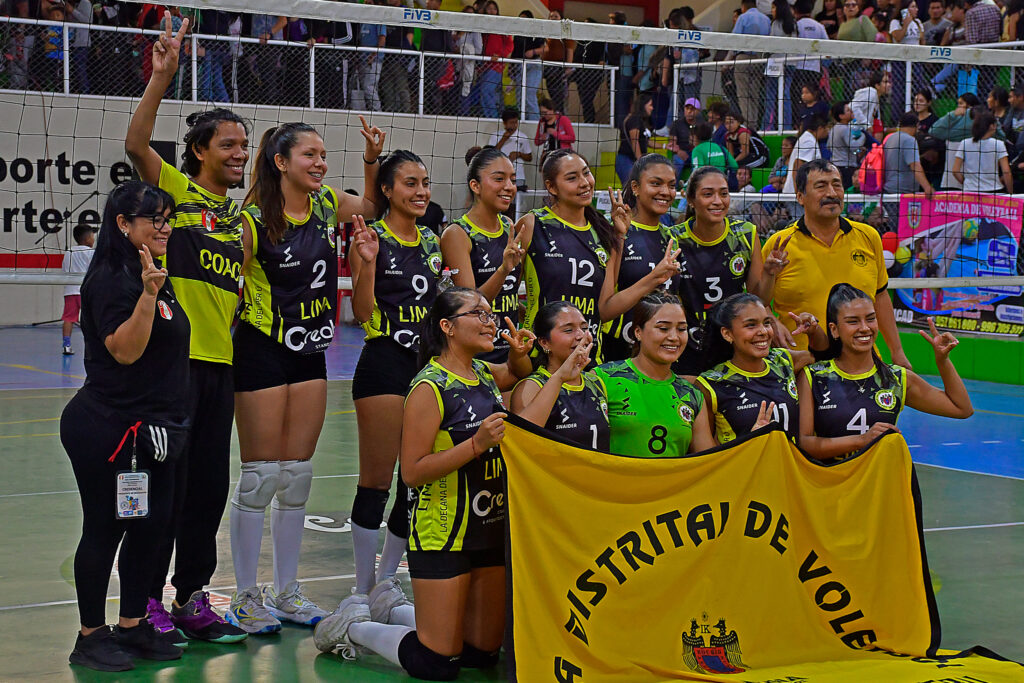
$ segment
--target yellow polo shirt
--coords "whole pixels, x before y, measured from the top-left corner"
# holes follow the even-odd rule
[[[827,297],[834,284],[846,282],[864,291],[873,298],[886,289],[888,281],[880,235],[874,227],[839,217],[840,229],[830,246],[812,235],[805,225],[803,218],[768,238],[761,250],[765,259],[778,243],[793,235],[787,247],[789,263],[776,278],[773,297],[774,307],[780,319],[791,330],[795,328],[795,323],[787,313],[811,312],[825,327]],[[807,349],[807,337],[802,335],[795,340],[800,350]]]

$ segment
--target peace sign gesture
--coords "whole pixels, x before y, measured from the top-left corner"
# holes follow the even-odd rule
[[[511,319],[507,315],[504,319],[508,329],[501,332],[501,337],[509,343],[510,347],[510,355],[514,354],[522,356],[526,356],[533,347],[536,337],[533,332],[525,328],[521,329],[517,328]]]
[[[766,272],[772,276],[776,276],[789,264],[787,246],[792,238],[792,234],[784,240],[781,240],[765,259],[763,267]]]
[[[590,362],[590,352],[593,345],[591,340],[581,340],[573,351],[555,372],[553,376],[563,384],[568,383],[575,383],[580,377],[583,370]]]
[[[755,431],[775,421],[774,412],[776,408],[775,402],[771,402],[761,401],[758,415],[755,423],[751,430],[751,431]]]
[[[363,262],[368,264],[374,262],[377,256],[379,249],[379,244],[378,237],[375,231],[369,229],[362,215],[357,215],[353,217],[354,230],[351,247]],[[349,256],[351,260],[351,253]]]
[[[631,213],[628,207],[623,201],[619,190],[614,190],[609,187],[608,191],[611,204],[611,219],[616,232],[620,238],[625,238],[630,226],[631,218]]]
[[[508,234],[508,240],[502,256],[502,266],[508,274],[512,272],[522,261],[525,251],[521,246],[521,232],[514,234],[514,230],[509,229]]]
[[[363,157],[363,161],[368,164],[374,164],[382,152],[386,134],[383,130],[375,126],[371,128],[363,116],[359,114],[359,118],[362,126],[360,133],[365,138],[365,145]]]
[[[670,239],[662,259],[651,272],[656,277],[659,285],[669,280],[680,272],[680,265],[678,259],[682,249],[677,248],[675,239]]]
[[[165,11],[163,20],[164,24],[163,32],[153,45],[152,54],[152,73],[170,77],[177,71],[179,55],[182,42],[190,23],[188,18],[183,19],[181,26],[176,33],[172,35],[172,18],[169,11]]]
[[[155,266],[148,246],[144,244],[139,252],[140,261],[142,266],[142,272],[141,277],[144,287],[145,294],[156,297],[167,278],[167,270],[164,268],[158,268]]]
[[[808,312],[797,314],[789,311],[788,316],[796,322],[796,328],[791,332],[792,336],[808,333],[816,327],[819,323],[818,319],[812,314]]]
[[[919,334],[927,340],[932,345],[936,361],[939,362],[947,360],[953,348],[959,344],[958,340],[949,332],[945,332],[939,333],[935,325],[932,317],[927,317],[931,335],[920,329]]]

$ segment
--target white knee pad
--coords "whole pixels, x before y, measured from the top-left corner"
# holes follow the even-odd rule
[[[256,461],[241,463],[241,475],[231,499],[232,505],[240,510],[262,513],[271,502],[275,493],[278,489],[281,476],[281,466],[277,461]]]
[[[275,498],[273,502],[273,508],[284,510],[303,509],[310,495],[313,472],[312,462],[308,460],[290,460],[280,462],[280,477]]]

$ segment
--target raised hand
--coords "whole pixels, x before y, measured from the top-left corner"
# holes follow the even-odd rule
[[[620,191],[608,187],[608,191],[611,204],[611,219],[614,227],[620,238],[625,238],[631,223],[631,213],[627,205],[623,202]]]
[[[792,336],[796,336],[802,334],[807,334],[819,325],[819,321],[813,314],[806,312],[798,314],[789,311],[788,316],[796,322],[796,328],[791,332]]]
[[[368,163],[375,163],[378,158],[382,153],[386,134],[383,130],[375,126],[371,128],[363,116],[359,116],[362,127],[359,133],[365,138],[365,145],[363,157],[364,161]]]
[[[552,376],[556,378],[563,384],[568,383],[575,383],[580,377],[584,368],[590,363],[590,353],[593,345],[591,341],[584,339],[579,342],[577,346],[573,351]]]
[[[681,249],[676,248],[676,242],[674,238],[669,241],[662,259],[651,272],[658,280],[659,285],[669,280],[680,273],[681,267],[678,258],[681,252]]]
[[[945,332],[939,333],[935,325],[932,317],[928,317],[927,319],[931,333],[931,336],[923,330],[919,330],[919,334],[926,339],[933,348],[936,362],[947,360],[951,352],[959,342],[950,332]]]
[[[351,245],[353,249],[363,262],[368,264],[374,262],[377,256],[379,249],[379,242],[376,232],[368,228],[363,217],[360,215],[353,216],[354,231]]]
[[[774,413],[776,406],[775,402],[771,402],[761,401],[757,419],[751,430],[751,431],[755,431],[775,421]]]
[[[536,337],[533,332],[525,328],[521,329],[517,328],[511,319],[506,316],[505,321],[508,329],[501,332],[501,337],[505,339],[510,345],[510,354],[513,353],[524,356],[528,354],[533,347]]]
[[[184,18],[177,33],[172,34],[172,18],[169,11],[164,11],[164,30],[153,45],[152,54],[152,69],[154,74],[167,75],[173,75],[177,70],[180,51],[183,39],[189,27],[189,19]]]
[[[513,234],[513,230],[508,230],[508,240],[502,256],[502,265],[506,272],[512,272],[521,262],[526,251],[520,245],[521,235],[517,234]]]
[[[792,234],[783,241],[780,241],[774,249],[769,254],[764,262],[763,268],[770,276],[776,276],[789,264],[787,246],[792,238]]]
[[[507,413],[497,412],[485,417],[472,438],[474,448],[474,452],[480,454],[499,444],[503,438],[505,429],[504,420],[507,416]]]
[[[164,268],[157,268],[154,263],[148,246],[144,244],[142,248],[139,252],[140,261],[142,266],[142,273],[141,277],[144,287],[145,293],[151,296],[156,297],[167,278],[167,270]]]

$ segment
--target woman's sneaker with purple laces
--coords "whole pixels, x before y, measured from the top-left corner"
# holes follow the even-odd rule
[[[171,618],[174,625],[182,631],[187,638],[219,643],[236,643],[244,640],[248,636],[245,631],[228,623],[213,610],[209,601],[209,593],[200,590],[193,593],[188,601],[183,606],[179,606],[176,601],[172,603]]]
[[[166,610],[161,602],[153,598],[150,598],[147,605],[147,611],[146,618],[163,640],[178,647],[184,648],[188,648],[188,640],[181,631],[175,627],[170,615]]]

